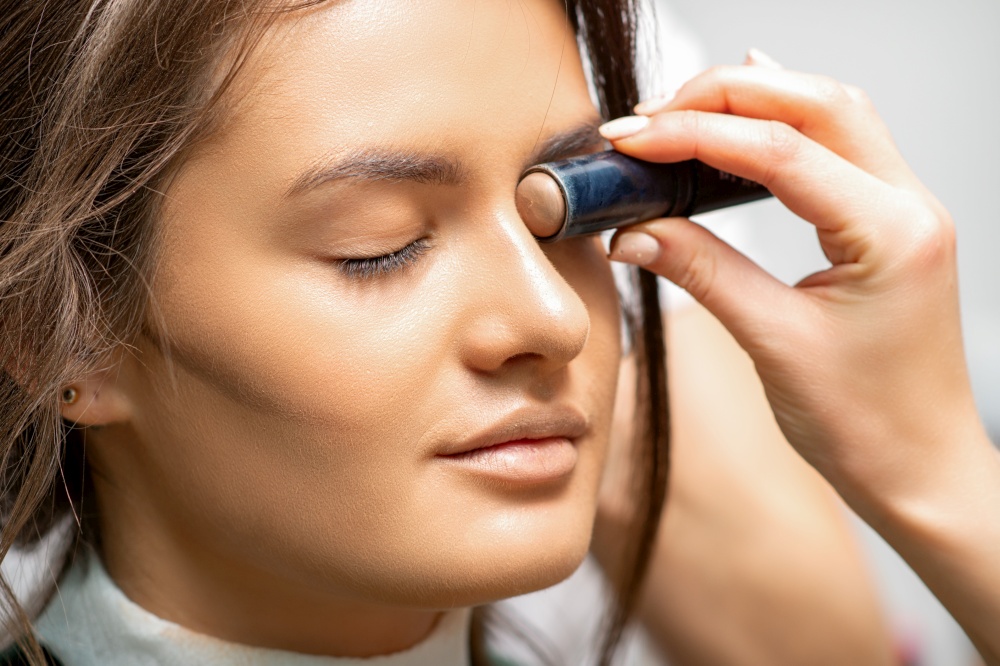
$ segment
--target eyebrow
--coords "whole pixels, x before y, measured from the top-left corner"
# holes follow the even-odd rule
[[[462,185],[468,181],[468,171],[461,161],[449,155],[380,147],[371,147],[336,153],[322,158],[295,178],[285,196],[291,197],[332,181],[348,180],[400,182],[404,181],[436,185]],[[603,142],[598,130],[602,120],[594,118],[551,136],[538,144],[523,167],[558,160],[584,152]]]

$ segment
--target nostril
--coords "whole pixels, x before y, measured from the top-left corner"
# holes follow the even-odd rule
[[[515,354],[505,359],[505,363],[512,365],[515,365],[521,362],[529,362],[538,360],[542,358],[540,354],[532,352],[521,353]]]

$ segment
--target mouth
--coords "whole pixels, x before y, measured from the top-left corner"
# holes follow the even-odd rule
[[[590,429],[585,417],[576,410],[561,408],[545,410],[522,410],[515,412],[493,425],[471,437],[454,442],[436,457],[459,470],[490,480],[509,485],[533,485],[556,482],[570,476],[577,465],[579,454],[577,443]]]

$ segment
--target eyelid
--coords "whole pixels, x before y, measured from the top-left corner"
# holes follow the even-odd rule
[[[431,246],[430,240],[425,237],[420,237],[402,248],[379,256],[342,259],[336,261],[339,270],[349,279],[368,280],[387,275],[400,271],[416,262]]]

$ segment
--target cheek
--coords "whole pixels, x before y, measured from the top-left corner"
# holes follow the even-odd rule
[[[600,237],[576,238],[546,246],[546,253],[549,259],[585,304],[590,320],[590,334],[580,360],[591,367],[596,390],[605,391],[605,378],[616,378],[621,354],[621,310],[619,297],[611,267]]]
[[[158,292],[159,312],[169,327],[166,358],[149,348],[139,373],[137,416],[133,422],[152,483],[140,491],[155,494],[163,512],[202,541],[221,543],[222,550],[250,555],[262,569],[282,568],[288,576],[342,581],[339,569],[362,557],[376,570],[389,571],[400,565],[378,561],[397,544],[419,544],[435,510],[448,510],[447,502],[428,493],[423,437],[455,401],[455,362],[449,353],[448,302],[413,293],[402,281],[379,292],[336,293],[336,269],[322,263],[272,266],[263,260],[231,262],[217,253],[211,263],[199,264],[191,254],[172,266],[167,257]]]
[[[595,445],[593,462],[595,479],[600,475],[608,442],[621,358],[621,304],[614,277],[601,240],[596,236],[568,240],[545,247],[546,253],[560,273],[585,304],[590,320],[590,330],[587,342],[582,353],[570,366],[570,370],[585,392],[592,398],[594,406]]]
[[[442,327],[448,304],[407,289],[403,280],[382,290],[338,291],[336,268],[320,262],[228,255],[226,249],[216,249],[210,261],[194,251],[166,256],[157,289],[158,310],[167,327],[165,359],[151,350],[143,365],[135,426],[154,465],[163,470],[165,484],[197,487],[184,510],[195,514],[203,506],[219,507],[217,521],[261,520],[269,533],[290,529],[318,513],[351,517],[344,508],[362,499],[376,506],[367,515],[375,515],[393,504],[404,505],[414,477],[423,434],[440,414],[427,406],[446,405],[442,375],[454,370],[446,342],[449,332]],[[260,500],[265,506],[250,508],[240,503]],[[262,527],[247,524],[248,532]]]
[[[409,292],[403,299],[389,289],[364,293],[336,293],[337,273],[333,266],[321,263],[274,266],[244,260],[239,270],[216,269],[210,279],[192,269],[170,280],[161,300],[164,319],[169,322],[168,343],[173,361],[218,395],[217,399],[295,422],[324,423],[343,435],[371,426],[380,411],[393,414],[405,396],[419,391],[432,377],[425,371],[442,363],[438,305]],[[255,267],[249,272],[242,269],[248,262]]]

